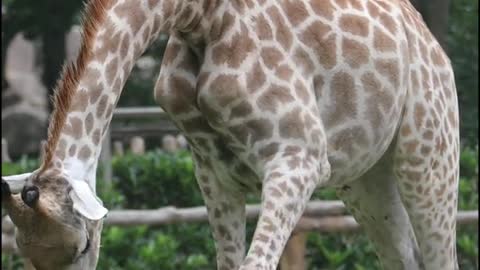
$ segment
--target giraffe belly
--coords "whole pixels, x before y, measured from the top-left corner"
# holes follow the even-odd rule
[[[378,123],[372,123],[372,119],[350,118],[340,125],[335,126],[331,126],[325,129],[327,140],[327,154],[329,162],[331,166],[331,177],[327,184],[334,186],[341,185],[354,180],[360,177],[378,161],[385,153],[394,140],[401,118],[401,104],[406,94],[400,94],[397,98],[398,102],[389,109],[382,112],[382,116],[377,115]],[[322,121],[328,124],[328,118],[327,108],[320,109]],[[375,103],[367,104],[365,110],[375,111],[379,105]]]

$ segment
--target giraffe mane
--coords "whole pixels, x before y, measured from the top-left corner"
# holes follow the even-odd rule
[[[47,168],[51,163],[53,159],[54,152],[59,140],[62,128],[66,123],[67,119],[67,115],[71,106],[79,81],[85,71],[88,62],[92,55],[92,51],[94,47],[94,39],[99,27],[105,20],[108,8],[112,6],[113,0],[89,0],[86,4],[82,16],[82,41],[79,53],[76,60],[63,66],[62,75],[55,85],[53,100],[54,108],[50,120],[47,143],[44,149],[45,153],[41,168],[43,170]]]

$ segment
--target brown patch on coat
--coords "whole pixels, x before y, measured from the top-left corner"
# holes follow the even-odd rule
[[[256,18],[256,31],[258,36],[260,40],[272,40],[273,38],[273,31],[269,23],[263,14],[262,14]]]
[[[71,136],[76,139],[80,139],[82,137],[83,133],[83,124],[81,119],[77,117],[70,117],[69,120],[69,124],[68,128],[65,128],[65,134],[67,134]]]
[[[273,133],[273,124],[267,119],[254,119],[241,124],[230,127],[230,131],[237,140],[245,144],[250,138],[250,143],[254,143],[271,137]]]
[[[119,5],[114,8],[114,12],[116,13],[119,18],[126,18],[127,22],[130,26],[133,33],[137,33],[144,24],[146,20],[146,16],[141,8],[138,8],[139,3],[135,1],[124,1],[123,3]]]
[[[101,130],[97,128],[97,130],[96,128],[92,134],[92,140],[95,145],[99,145],[101,138]]]
[[[120,93],[122,89],[122,85],[123,81],[119,78],[117,78],[114,83],[112,89],[113,87],[113,92],[117,94],[119,94]]]
[[[294,0],[287,0],[283,2],[282,8],[287,17],[290,22],[294,27],[306,20],[306,19],[309,15],[304,3],[305,2]]]
[[[301,110],[297,108],[292,111],[285,114],[279,121],[279,135],[283,138],[301,139],[305,139],[305,125],[301,116]]]
[[[302,68],[304,73],[309,74],[313,72],[314,70],[314,64],[309,56],[306,51],[299,47],[298,46],[294,53],[293,57],[296,65]]]
[[[212,55],[212,60],[216,65],[220,65],[226,63],[229,67],[234,68],[238,68],[241,64],[247,57],[256,47],[254,40],[248,35],[248,31],[245,25],[241,25],[241,31],[234,34],[230,42],[223,42],[215,45],[213,49],[216,53]]]
[[[287,51],[291,48],[293,41],[293,35],[290,30],[291,27],[288,26],[280,12],[276,6],[271,7],[267,9],[267,14],[269,15],[272,22],[275,27],[275,38],[284,49],[286,51]]]
[[[265,64],[269,69],[273,69],[277,67],[284,57],[282,53],[277,48],[273,47],[265,47],[264,49],[263,47],[260,53],[262,59]]]
[[[309,2],[314,12],[317,14],[321,17],[328,19],[328,20],[333,19],[333,15],[335,11],[335,8],[331,2],[331,0],[314,0]]]
[[[259,150],[259,155],[263,158],[268,158],[272,156],[278,152],[279,148],[279,144],[277,143],[271,143],[263,147]]]
[[[150,9],[152,9],[158,5],[159,0],[148,0],[148,4]]]
[[[381,75],[382,75],[387,78],[388,81],[391,82],[392,86],[397,90],[400,84],[400,69],[398,61],[390,59],[389,60],[381,59],[380,59],[375,61],[375,67]]]
[[[209,36],[210,40],[210,41],[214,41],[220,38],[222,34],[230,30],[233,26],[235,22],[235,19],[233,15],[227,12],[223,15],[223,17],[214,21],[210,30]],[[207,2],[209,1],[204,1]]]
[[[87,116],[85,120],[85,131],[87,136],[91,134],[90,133],[93,127],[94,123],[94,120],[93,115],[90,111]]]
[[[240,118],[245,117],[250,114],[253,110],[253,108],[251,104],[247,101],[242,101],[241,103],[232,108],[230,116],[230,119]]]
[[[297,96],[298,97],[301,99],[304,105],[308,105],[308,104],[310,100],[310,95],[308,90],[304,83],[300,80],[296,80],[294,86]]]
[[[65,139],[63,137],[59,142],[56,149],[55,150],[55,154],[57,155],[59,159],[64,160],[66,155],[66,151],[67,143]]]
[[[342,30],[351,34],[363,37],[367,37],[369,32],[369,20],[365,17],[357,15],[346,14],[342,16],[341,16],[339,21],[339,25]]]
[[[439,46],[437,46],[431,49],[431,58],[433,63],[438,66],[445,66],[446,64],[444,57],[444,54],[442,50]]]
[[[393,18],[388,14],[386,13],[381,13],[380,16],[380,24],[384,26],[390,33],[395,35],[397,31],[397,25]]]
[[[349,38],[344,38],[342,41],[342,50],[343,56],[346,62],[353,68],[358,68],[362,65],[368,63],[369,57],[369,49],[366,45]]]
[[[89,146],[85,145],[79,150],[79,151],[77,155],[78,158],[83,161],[87,160],[90,156],[91,156],[92,152]]]
[[[71,157],[75,156],[76,152],[77,149],[76,144],[72,144],[69,149],[68,152],[70,157]]]
[[[318,21],[316,21],[308,27],[305,30],[300,36],[300,40],[315,51],[316,55],[318,59],[318,63],[329,69],[335,66],[337,60],[336,57],[336,48],[335,35],[332,31],[331,27]]]
[[[375,49],[380,50],[378,51],[384,52],[395,51],[396,47],[396,45],[395,41],[386,34],[380,29],[377,27],[375,27],[374,32],[374,41],[373,39]]]
[[[184,130],[189,134],[191,134],[197,132],[208,133],[212,132],[211,128],[208,123],[206,119],[204,117],[198,116],[181,122]]]
[[[257,103],[260,110],[265,111],[276,112],[278,108],[294,100],[294,98],[291,94],[289,89],[285,87],[279,85],[273,84],[258,98]]]
[[[229,75],[221,74],[215,78],[212,82],[210,86],[210,91],[209,98],[213,99],[219,106],[223,107],[229,104],[234,101],[242,95],[242,89],[239,83],[236,75]]]
[[[339,123],[343,121],[347,118],[353,118],[357,113],[356,102],[355,104],[356,97],[356,93],[353,78],[352,76],[345,72],[338,72],[333,76],[331,84],[330,97],[332,104],[333,110],[326,122],[326,126],[330,127]]]
[[[285,81],[289,81],[293,73],[293,71],[287,64],[283,64],[279,66],[278,66],[275,71],[275,75],[279,78]]]
[[[180,114],[185,113],[190,111],[195,103],[195,91],[193,87],[190,82],[183,78],[177,75],[173,75],[168,78],[169,89],[176,89],[172,93],[168,93],[168,100],[162,104],[168,108],[173,114]]]
[[[315,95],[317,100],[322,97],[323,92],[324,80],[323,76],[319,74],[318,74],[314,76],[314,80],[313,80]]]
[[[175,43],[171,43],[173,44],[170,44],[166,47],[162,61],[162,65],[169,65],[173,63],[178,56],[181,49],[182,48],[180,44]]]
[[[252,69],[248,72],[247,77],[247,87],[250,93],[254,93],[258,91],[264,84],[266,81],[266,76],[259,63],[257,62]]]
[[[119,53],[120,57],[123,58],[127,56],[129,51],[130,45],[130,38],[129,33],[124,33],[122,40],[120,44],[120,48]]]
[[[108,104],[108,102],[109,98],[107,94],[104,94],[100,99],[97,106],[96,116],[97,118],[101,118],[103,115],[105,111]]]
[[[351,159],[355,152],[355,145],[363,146],[368,144],[368,137],[363,127],[357,126],[352,127],[344,129],[340,131],[331,137],[333,138],[332,145],[334,150],[346,153]]]
[[[424,117],[426,116],[426,111],[423,105],[417,102],[414,107],[414,117],[415,127],[420,130],[424,121]]]
[[[369,92],[368,101],[367,99],[369,105],[366,112],[375,130],[379,130],[380,126],[384,120],[384,115],[388,115],[392,109],[394,105],[394,99],[390,92],[383,88],[381,83],[376,77],[374,73],[368,72],[363,74],[361,79],[363,87],[368,94]]]
[[[84,112],[86,109],[89,103],[88,100],[89,100],[88,91],[84,89],[80,89],[77,93],[77,96],[73,102],[71,110],[74,111]]]
[[[118,60],[115,56],[106,66],[106,77],[108,85],[113,85],[113,81],[118,70]]]

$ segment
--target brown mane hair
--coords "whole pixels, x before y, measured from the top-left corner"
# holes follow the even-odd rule
[[[57,82],[53,99],[54,107],[50,120],[47,143],[44,150],[44,158],[42,162],[41,170],[45,169],[51,164],[56,146],[57,146],[62,128],[66,123],[67,119],[67,115],[70,109],[76,90],[78,83],[84,72],[87,64],[92,55],[92,51],[94,47],[94,39],[100,25],[105,21],[107,10],[112,7],[113,0],[89,0],[83,13],[82,20],[82,42],[78,56],[76,61],[64,66],[61,77]]]

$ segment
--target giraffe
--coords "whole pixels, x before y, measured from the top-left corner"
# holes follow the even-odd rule
[[[19,230],[19,248],[30,258],[37,269],[94,269],[98,256],[100,225],[88,231],[90,223],[99,224],[107,211],[95,195],[95,174],[101,141],[112,117],[112,112],[127,78],[136,60],[161,33],[169,33],[169,38],[154,91],[154,98],[188,139],[195,166],[195,174],[206,205],[217,254],[217,269],[276,269],[282,251],[314,189],[333,186],[376,247],[380,261],[385,269],[458,269],[455,244],[456,238],[457,189],[459,174],[459,126],[456,89],[450,61],[408,0],[242,0],[91,0],[87,7],[82,48],[76,63],[67,66],[58,85],[45,155],[41,168],[30,174],[2,178],[2,200]],[[250,247],[245,246],[245,196],[249,191],[260,195],[262,208]],[[33,224],[57,224],[56,235]],[[40,256],[58,258],[41,263]],[[96,242],[85,245],[96,234]],[[58,248],[68,242],[70,249]]]

